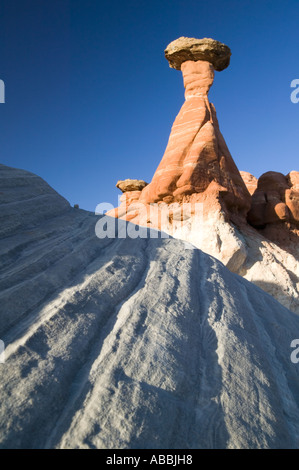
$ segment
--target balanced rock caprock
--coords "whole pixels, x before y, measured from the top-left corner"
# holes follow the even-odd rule
[[[120,189],[123,193],[134,191],[141,191],[148,183],[142,180],[132,179],[127,179],[125,180],[119,180],[116,185],[116,187]]]

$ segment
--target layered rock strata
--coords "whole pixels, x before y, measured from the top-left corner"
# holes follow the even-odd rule
[[[107,214],[141,225],[158,229],[191,243],[220,260],[232,271],[240,274],[261,287],[290,309],[299,313],[299,295],[298,232],[297,227],[299,211],[298,198],[298,172],[292,172],[286,176],[272,172],[266,173],[258,180],[251,174],[244,172],[240,173],[227,147],[219,128],[215,108],[208,98],[208,93],[213,82],[215,70],[221,71],[229,65],[231,49],[217,41],[205,38],[201,40],[181,37],[167,46],[165,55],[171,67],[182,71],[185,90],[185,101],[173,125],[164,155],[150,183],[143,188],[126,192],[122,195],[120,206]]]

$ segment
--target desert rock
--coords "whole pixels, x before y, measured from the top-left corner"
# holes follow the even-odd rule
[[[218,197],[228,211],[245,215],[250,207],[250,195],[232,158],[220,131],[215,109],[208,99],[208,93],[214,78],[214,68],[210,62],[202,60],[194,61],[188,60],[183,63],[181,68],[183,75],[185,90],[185,101],[173,125],[166,150],[150,184],[143,190],[139,201],[146,203],[183,201],[185,196],[192,194],[209,192],[209,187],[212,182],[218,184]]]
[[[123,193],[130,191],[141,191],[148,183],[142,180],[132,179],[127,179],[125,180],[121,180],[117,182],[116,187],[120,189]]]
[[[248,172],[244,171],[240,171],[240,174],[251,196],[254,193],[257,188],[258,183],[258,179],[255,176]]]
[[[146,238],[97,238],[95,228],[103,219],[119,225],[119,230],[134,228],[133,224],[73,208],[40,178],[27,172],[0,165],[0,176],[3,200],[0,206],[1,214],[12,202],[11,224],[16,229],[0,233],[0,336],[5,344],[5,364],[0,364],[0,449],[9,449],[127,449],[253,449],[298,448],[299,420],[299,368],[290,360],[296,351],[290,345],[299,330],[299,318],[253,284],[232,273],[214,258],[195,248],[187,249],[183,241],[162,236],[145,228]],[[34,199],[39,207],[38,215],[34,213]],[[277,262],[272,269],[273,277],[278,266]]]
[[[271,224],[275,224],[281,222],[290,222],[297,225],[299,221],[299,192],[298,177],[299,173],[294,171],[289,173],[287,176],[277,172],[270,171],[265,173],[259,178],[256,190],[252,193],[252,203],[251,208],[248,214],[248,222],[259,228]]]
[[[185,101],[173,125],[164,155],[150,183],[140,191],[127,192],[122,196],[120,206],[108,214],[139,225],[157,229],[188,242],[220,260],[232,271],[257,284],[288,308],[299,313],[299,296],[298,231],[296,227],[299,220],[299,172],[292,171],[286,176],[276,172],[267,172],[258,179],[249,173],[239,171],[227,147],[219,128],[214,105],[208,101],[208,93],[214,78],[214,69],[223,70],[211,59],[216,50],[213,40],[200,40],[180,38],[167,46],[166,55],[171,67],[182,70],[185,90]],[[219,57],[229,63],[230,52],[222,45],[219,50]]]
[[[229,47],[216,40],[210,38],[196,39],[197,38],[180,37],[169,44],[165,50],[165,56],[169,63],[170,67],[181,71],[181,64],[186,61],[209,61],[217,71],[221,71],[228,67],[230,60],[231,52]]]

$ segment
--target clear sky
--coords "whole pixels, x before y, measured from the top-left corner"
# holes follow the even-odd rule
[[[238,167],[259,176],[269,170],[287,173],[298,168],[298,145],[299,104],[291,103],[291,81],[299,78],[299,0],[290,0],[102,0],[0,0],[0,78],[5,82],[6,104],[0,104],[0,133],[1,163],[34,172],[42,177],[72,204],[77,203],[83,208],[93,211],[99,202],[110,202],[116,206],[119,190],[114,187],[118,179],[135,178],[150,181],[163,155],[174,119],[184,101],[184,91],[181,73],[169,67],[163,51],[168,43],[181,36],[198,37],[211,37],[227,44],[232,49],[231,66],[222,72],[217,72],[209,97],[216,107],[221,130]]]

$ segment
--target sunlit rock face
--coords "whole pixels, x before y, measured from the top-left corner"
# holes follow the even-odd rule
[[[173,124],[165,152],[150,183],[143,188],[139,187],[124,193],[119,207],[108,214],[137,224],[162,230],[177,238],[187,241],[220,260],[232,271],[238,273],[261,287],[290,309],[299,312],[298,219],[298,172],[293,171],[286,176],[273,172],[266,173],[258,179],[249,173],[239,171],[229,151],[219,128],[215,108],[207,96],[213,83],[215,70],[220,72],[229,65],[231,53],[229,47],[212,39],[199,39],[182,37],[169,44],[164,52],[170,67],[182,72],[185,91],[185,101]]]
[[[289,222],[299,226],[299,172],[293,171],[286,176],[277,172],[269,171],[260,176],[257,181],[257,185],[252,195],[252,205],[247,217],[249,222],[254,226],[261,227],[270,224],[274,224],[280,222]]]
[[[168,203],[175,201],[182,202],[185,196],[193,194],[200,194],[211,191],[227,210],[245,215],[250,206],[250,196],[220,132],[215,109],[208,99],[208,93],[214,79],[214,65],[204,58],[200,60],[186,60],[179,65],[182,72],[185,90],[185,101],[173,125],[166,150],[150,184],[143,191],[140,197],[141,202],[149,203],[162,201]],[[212,187],[208,188],[212,182]]]

